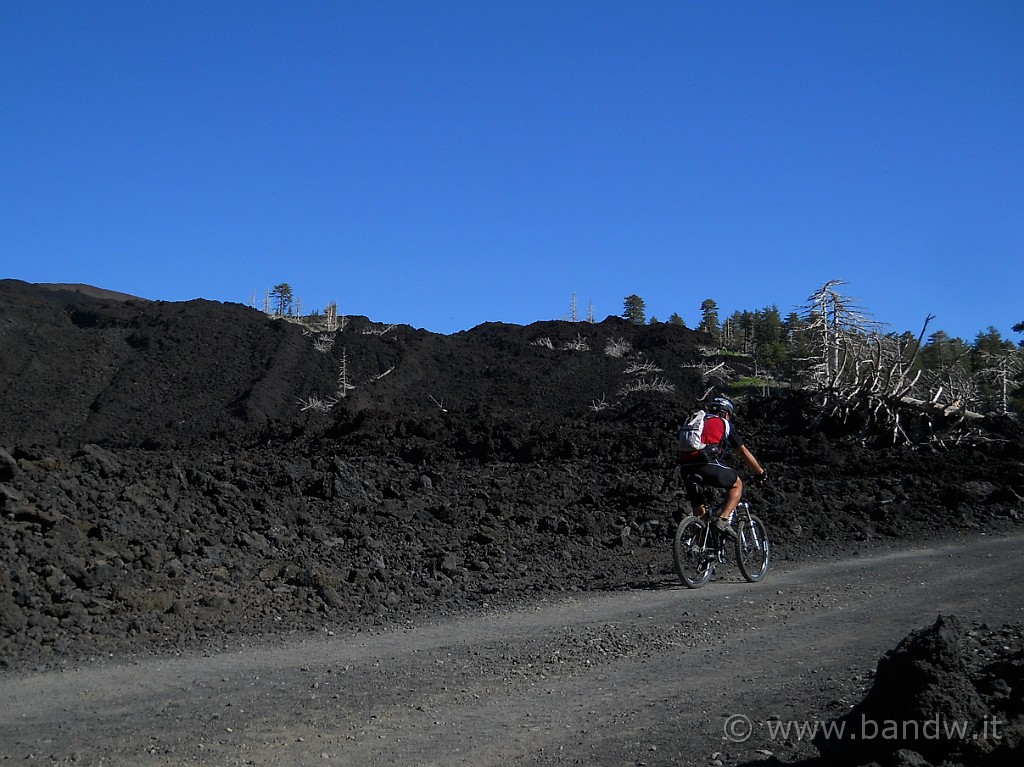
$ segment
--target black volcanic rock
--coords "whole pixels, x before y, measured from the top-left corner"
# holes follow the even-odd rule
[[[879,661],[874,682],[865,698],[847,713],[824,728],[813,740],[826,764],[841,765],[897,764],[974,765],[978,767],[1019,764],[1024,753],[1024,699],[1020,690],[1024,677],[1024,630],[1020,623],[992,629],[986,625],[966,626],[954,616],[939,616],[933,625],[914,631]]]
[[[677,425],[709,388],[697,372],[705,336],[675,325],[638,326],[613,316],[597,324],[554,321],[521,326],[490,323],[449,336],[349,316],[344,329],[326,335],[234,303],[145,301],[97,290],[61,289],[3,280],[0,291],[0,665],[57,663],[96,652],[171,648],[213,642],[226,632],[263,635],[333,626],[357,626],[420,614],[436,615],[542,592],[648,584],[672,579],[668,544],[677,490],[672,462]],[[977,446],[871,449],[834,432],[810,433],[807,403],[798,392],[763,398],[740,390],[739,428],[774,480],[753,496],[774,537],[779,562],[916,537],[945,537],[1020,520],[1024,485],[1019,432]],[[327,413],[308,405],[334,401]],[[728,361],[742,375],[743,358]]]

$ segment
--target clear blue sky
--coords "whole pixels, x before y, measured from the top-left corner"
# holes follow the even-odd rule
[[[582,318],[591,304],[597,319],[622,312],[624,296],[638,293],[658,320],[678,312],[694,327],[704,298],[717,300],[722,315],[776,304],[785,316],[830,278],[846,280],[846,292],[894,330],[917,332],[927,314],[937,315],[931,328],[970,340],[990,325],[1017,341],[1010,327],[1024,318],[1024,1],[904,2],[500,0],[449,1],[0,0],[0,276],[35,282],[83,282],[152,299],[240,301],[287,281],[308,311],[336,300],[342,312],[450,333],[490,320],[517,323],[568,317],[573,293]]]

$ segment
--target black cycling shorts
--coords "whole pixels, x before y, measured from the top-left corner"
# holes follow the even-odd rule
[[[725,465],[714,463],[708,463],[691,467],[681,466],[681,473],[684,478],[688,474],[695,474],[703,478],[706,484],[715,487],[726,489],[731,488],[739,477],[737,471]],[[698,505],[703,501],[698,498],[689,498],[691,504]]]

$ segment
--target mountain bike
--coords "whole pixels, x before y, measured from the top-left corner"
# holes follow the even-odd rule
[[[673,553],[676,572],[688,588],[700,588],[713,576],[716,567],[727,562],[731,548],[742,576],[749,582],[760,582],[768,572],[771,556],[771,546],[764,523],[754,514],[749,501],[741,500],[730,519],[737,535],[734,541],[722,534],[711,524],[717,515],[714,511],[722,506],[715,488],[706,485],[700,476],[692,475],[684,478],[688,498],[702,498],[708,512],[703,519],[694,515],[685,516],[678,524],[674,541]]]

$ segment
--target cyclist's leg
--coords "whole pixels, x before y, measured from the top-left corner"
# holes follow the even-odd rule
[[[711,485],[727,490],[727,495],[720,516],[724,519],[728,519],[737,506],[742,496],[742,483],[737,472],[732,468],[716,463],[710,463],[700,468],[698,473]]]
[[[737,475],[735,482],[728,490],[723,508],[721,514],[722,517],[728,519],[729,517],[737,507],[742,497],[742,479]]]
[[[696,483],[690,480],[693,475],[698,474],[701,467],[696,467],[690,468],[688,467],[680,471],[684,487],[687,495],[687,499],[696,517],[703,519],[707,512],[704,503],[703,495]]]

